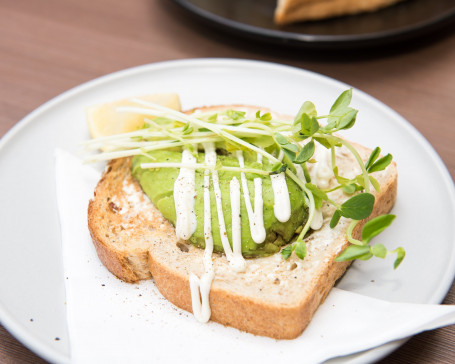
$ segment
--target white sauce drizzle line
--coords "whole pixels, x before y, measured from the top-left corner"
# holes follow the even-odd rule
[[[203,258],[203,262],[205,271],[200,279],[191,271],[189,278],[192,303],[192,310],[195,317],[199,322],[205,323],[210,319],[211,311],[209,301],[210,288],[214,277],[214,271],[211,257],[213,252],[213,239],[211,227],[210,189],[209,191],[210,181],[210,171],[205,169],[204,176],[204,228],[205,248]],[[213,145],[208,144],[204,144],[205,152],[205,163],[208,165],[216,165],[216,154]]]
[[[229,241],[227,234],[224,220],[224,216],[222,206],[221,194],[219,182],[218,174],[215,169],[212,173],[213,184],[215,195],[217,211],[219,226],[220,236],[224,251],[229,264],[234,271],[239,272],[244,271],[245,267],[245,262],[243,258],[237,260],[234,255],[230,246]]]
[[[196,228],[195,201],[196,192],[195,191],[195,169],[181,168],[179,175],[174,184],[174,195],[176,215],[176,233],[177,237],[184,240],[188,240],[194,232]],[[182,152],[182,163],[196,163],[196,159],[189,150],[185,149]]]
[[[245,270],[245,261],[242,255],[241,248],[241,219],[240,196],[240,184],[237,178],[234,176],[230,182],[230,185],[231,215],[232,219],[231,223],[232,227],[232,234],[233,256],[232,262],[231,266],[233,266],[234,270],[239,271],[238,269]]]
[[[221,192],[219,182],[218,172],[214,169],[212,172],[213,187],[214,189],[219,225],[220,237],[226,257],[232,269],[238,272],[244,271],[245,267],[245,261],[242,256],[234,256],[229,241],[226,230],[222,205]],[[204,144],[205,152],[211,155],[216,165],[216,153],[214,143],[208,143]]]
[[[328,188],[330,179],[333,175],[333,172],[331,168],[331,159],[330,150],[317,144],[314,157],[317,161],[312,167],[310,174],[313,184],[322,189]]]
[[[258,244],[263,243],[266,237],[266,233],[264,225],[263,214],[262,182],[262,178],[255,178],[254,181],[255,194],[254,197],[254,212],[253,210],[250,198],[246,177],[244,172],[241,172],[241,178],[243,194],[246,207],[248,215],[251,236],[254,242]],[[244,159],[242,151],[237,151],[237,156],[240,168],[244,168]],[[258,161],[259,159],[259,154],[258,155]],[[261,160],[262,163],[262,157]]]
[[[287,186],[284,172],[274,175],[270,175],[274,197],[274,214],[277,219],[281,222],[285,222],[289,220],[291,213],[290,198]],[[278,158],[281,161],[285,155],[281,149]]]
[[[205,240],[204,263],[205,271],[207,272],[212,269],[212,261],[211,257],[213,250],[213,239],[211,227],[211,216],[210,193],[210,171],[205,169],[204,176],[204,236]],[[209,153],[206,151],[210,150],[210,145],[203,144],[206,152],[205,155],[205,161],[207,165],[216,165],[216,154],[214,150]],[[212,147],[213,150],[213,144]]]
[[[284,172],[270,176],[274,195],[274,212],[275,216],[280,222],[284,222],[288,221],[291,215],[290,197],[287,186]]]
[[[209,301],[209,297],[211,284],[214,276],[213,270],[203,274],[200,279],[193,273],[190,273],[189,278],[191,295],[192,303],[192,310],[194,315],[197,320],[203,323],[207,322],[210,318],[211,312]]]
[[[206,322],[210,319],[211,313],[209,302],[210,289],[214,276],[214,272],[211,257],[213,250],[213,238],[211,226],[210,192],[209,188],[210,182],[209,170],[206,170],[204,176],[204,227],[205,249],[203,259],[205,271],[200,280],[194,273],[190,273],[189,278],[193,313],[196,319],[201,322]],[[233,245],[234,251],[231,249],[227,235],[222,207],[221,194],[219,183],[218,173],[214,169],[212,176],[216,202],[219,225],[220,236],[225,253],[231,267],[235,271],[240,272],[245,270],[245,261],[241,252],[241,231],[240,208],[240,185],[236,177],[231,180],[230,187],[230,193],[232,217],[232,229]],[[214,143],[204,143],[203,145],[205,152],[205,162],[209,165],[216,165],[216,159],[217,157]]]

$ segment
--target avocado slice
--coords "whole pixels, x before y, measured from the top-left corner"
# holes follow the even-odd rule
[[[269,176],[253,174],[246,174],[247,181],[251,202],[254,207],[254,178],[262,177],[263,195],[263,213],[266,238],[262,244],[256,244],[251,237],[248,216],[242,191],[241,204],[241,237],[242,253],[244,257],[254,257],[271,255],[279,251],[281,246],[289,242],[295,234],[296,230],[308,220],[308,211],[302,191],[295,182],[288,178],[286,180],[291,202],[291,218],[286,222],[281,222],[276,219],[273,208],[274,199],[271,181]],[[147,153],[151,158],[141,155],[133,157],[132,166],[132,174],[139,182],[143,190],[167,220],[175,225],[176,219],[175,207],[173,194],[175,181],[179,174],[179,168],[141,169],[141,163],[158,162],[165,162],[180,163],[182,156],[181,151],[171,150],[160,150]],[[205,248],[204,231],[204,205],[203,198],[204,170],[196,170],[195,176],[196,190],[195,212],[197,219],[197,225],[196,230],[189,241],[200,248]],[[231,179],[235,176],[240,180],[240,172],[222,171],[218,171],[225,223],[229,240],[232,244],[231,210],[229,189]],[[223,252],[216,207],[215,196],[211,178],[210,192],[211,198],[212,231],[214,247],[214,251]],[[245,167],[259,169],[270,170],[271,166],[266,160],[262,165],[256,161],[256,154],[244,153]],[[239,166],[237,158],[224,150],[220,150],[217,157],[218,161],[224,166]],[[203,152],[199,152],[197,157],[198,163],[204,163],[205,156]]]

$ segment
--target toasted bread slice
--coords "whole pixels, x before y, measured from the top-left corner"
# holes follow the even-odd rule
[[[364,12],[370,12],[375,11],[381,8],[389,6],[403,0],[278,0],[277,6],[275,10],[274,19],[277,24],[282,25],[301,21],[318,20],[347,15],[351,15]]]
[[[224,255],[213,254],[213,260],[215,274],[210,293],[211,320],[255,334],[280,339],[291,339],[299,336],[338,278],[343,274],[350,262],[334,262],[335,257],[348,245],[345,234],[350,220],[342,218],[335,229],[330,229],[329,222],[334,208],[328,204],[323,206],[324,224],[320,230],[312,232],[306,239],[308,254],[303,261],[293,255],[286,261],[278,254],[263,258],[248,259],[246,271],[242,273],[232,272]],[[156,285],[165,298],[177,306],[188,311],[192,311],[189,278],[190,271],[200,277],[204,270],[202,258],[203,250],[177,239],[173,225],[166,220],[143,192],[137,181],[132,178],[130,171],[131,158],[110,161],[96,189],[94,199],[90,201],[88,212],[88,223],[98,255],[107,268],[119,278],[127,282],[133,282],[153,276]],[[389,212],[395,201],[397,189],[397,166],[393,163],[383,171],[374,174],[381,187],[381,192],[373,192],[377,198],[371,218]],[[359,173],[359,168],[351,154],[341,147],[336,159],[340,174],[351,178]],[[339,190],[331,193],[330,197],[340,204],[349,197]],[[372,150],[356,145],[361,156],[366,161]],[[352,234],[358,238],[364,222],[360,222]]]

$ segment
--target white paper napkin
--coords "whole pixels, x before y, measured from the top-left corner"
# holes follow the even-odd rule
[[[207,362],[226,363],[258,362],[265,363],[289,362],[318,363],[331,358],[358,352],[425,331],[455,323],[455,306],[420,304],[392,303],[363,296],[335,288],[331,292],[303,334],[295,340],[281,341],[249,334],[211,322],[201,325],[190,314],[175,307],[162,297],[151,280],[136,284],[123,283],[107,271],[97,258],[87,227],[87,206],[100,175],[89,166],[82,164],[80,160],[64,151],[58,150],[56,156],[57,193],[62,233],[63,256],[67,301],[67,314],[72,363],[172,363],[176,362],[195,363]]]

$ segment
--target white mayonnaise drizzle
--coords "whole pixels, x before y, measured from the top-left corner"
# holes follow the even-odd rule
[[[284,172],[270,176],[272,184],[272,188],[274,196],[274,214],[277,219],[281,222],[285,222],[289,220],[291,213],[290,198],[287,186]],[[285,155],[281,149],[278,158],[281,161]]]
[[[211,227],[211,215],[210,192],[210,171],[205,169],[204,178],[204,236],[205,240],[204,263],[205,271],[212,270],[212,261],[211,257],[213,250],[213,239]],[[205,151],[205,163],[208,165],[216,165],[216,153],[212,143],[211,145],[203,144]]]
[[[212,261],[213,245],[213,239],[211,227],[211,217],[210,192],[209,188],[210,184],[210,171],[205,169],[204,178],[204,230],[205,248],[203,258],[204,272],[200,279],[192,272],[189,277],[193,314],[198,321],[205,323],[210,319],[211,313],[209,298],[210,288],[214,277],[214,273]],[[205,152],[205,163],[208,165],[216,165],[216,155],[214,147],[212,144],[204,144]]]
[[[323,218],[322,209],[315,209],[313,217],[313,219],[310,224],[310,228],[314,230],[318,230],[322,227],[323,223]],[[294,164],[297,173],[296,173],[298,178],[304,182],[308,182],[305,177],[302,166],[299,164]]]
[[[218,172],[213,169],[212,174],[213,185],[215,196],[219,226],[220,236],[224,251],[227,259],[232,269],[238,272],[244,271],[245,267],[245,260],[241,254],[234,254],[229,243],[229,241],[226,230],[222,205],[221,192],[219,182]],[[216,157],[217,157],[214,143],[205,143],[204,146],[206,154],[210,154],[208,158],[216,164]]]
[[[230,182],[230,193],[232,225],[232,237],[233,255],[232,262],[230,262],[232,268],[237,271],[245,271],[245,261],[242,255],[241,248],[241,219],[240,196],[240,184],[237,178],[234,176]]]
[[[314,216],[313,214],[313,219],[310,224],[310,228],[314,230],[318,230],[322,228],[323,222],[323,216],[322,209],[315,209]]]
[[[253,210],[250,198],[246,177],[244,172],[241,172],[241,178],[243,194],[246,207],[248,215],[251,236],[254,242],[258,244],[263,243],[266,237],[266,233],[264,225],[263,214],[262,182],[262,178],[255,178],[254,181],[255,192],[254,199],[254,212]],[[243,152],[239,150],[237,153],[237,157],[241,168],[245,168],[244,161]],[[259,154],[258,155],[258,161],[259,159]],[[262,157],[261,160],[262,163]]]
[[[274,197],[274,212],[275,216],[280,222],[284,222],[288,221],[291,215],[291,211],[290,198],[287,186],[284,172],[274,175],[270,175]]]
[[[191,295],[192,303],[192,310],[194,315],[197,320],[203,323],[207,322],[210,318],[211,312],[209,301],[209,297],[211,285],[212,281],[214,277],[214,272],[212,269],[210,272],[206,272],[202,275],[200,279],[193,273],[190,273],[189,278]]]
[[[310,174],[313,185],[314,184],[319,188],[324,189],[329,187],[329,181],[333,176],[333,172],[331,166],[331,153],[330,149],[328,149],[318,144],[316,144],[315,152],[313,157],[317,162],[311,167]]]
[[[188,240],[194,232],[196,228],[195,201],[195,169],[181,168],[179,175],[174,184],[174,195],[176,215],[176,233],[177,237],[184,240]],[[192,164],[196,163],[196,159],[189,150],[184,149],[182,153],[182,163],[187,163]]]
[[[210,189],[210,171],[206,170],[204,176],[204,228],[205,248],[203,260],[205,271],[203,275],[199,278],[192,272],[189,277],[193,313],[196,319],[201,322],[206,322],[210,319],[211,313],[209,302],[209,297],[210,289],[214,276],[214,272],[211,257],[213,250],[213,238],[211,226]],[[230,197],[232,217],[232,234],[233,250],[231,249],[227,235],[224,219],[218,173],[214,170],[212,176],[216,202],[219,225],[220,236],[225,253],[231,267],[235,271],[240,272],[245,270],[246,264],[241,251],[241,226],[240,193],[240,185],[238,180],[234,177],[230,183]],[[216,159],[217,157],[214,143],[204,143],[203,145],[205,152],[205,163],[209,165],[216,165]]]

